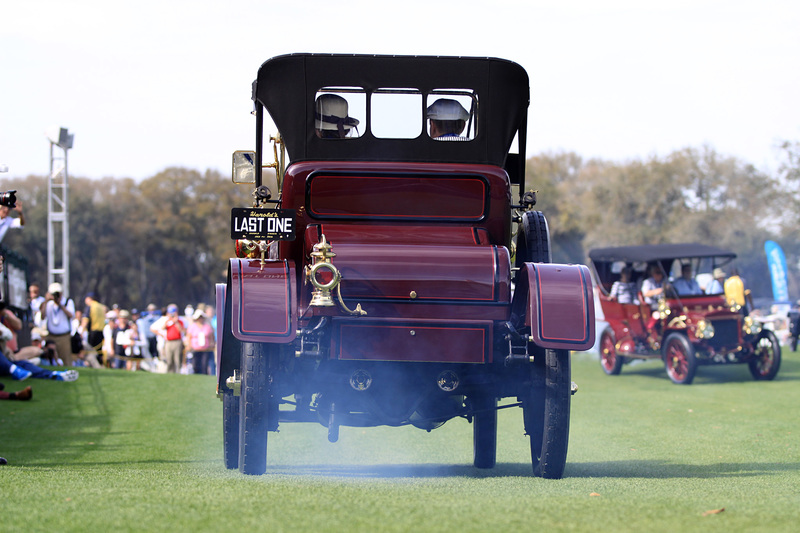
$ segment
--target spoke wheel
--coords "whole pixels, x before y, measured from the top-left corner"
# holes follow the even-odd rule
[[[474,466],[477,468],[493,468],[496,463],[497,433],[497,399],[493,397],[478,397],[471,400],[474,411],[476,411],[473,416],[473,440]]]
[[[239,469],[243,474],[260,475],[266,472],[267,437],[269,418],[269,394],[268,379],[269,355],[273,347],[269,345],[256,343],[242,343],[242,376],[240,406]]]
[[[612,329],[608,326],[601,335],[600,346],[600,363],[605,373],[609,375],[616,375],[620,374],[625,359],[617,353],[616,347],[616,343]]]
[[[691,384],[695,375],[697,367],[697,361],[694,348],[683,334],[676,333],[672,333],[665,339],[663,350],[663,356],[667,373],[671,380],[677,384]]]
[[[755,358],[749,362],[749,369],[754,379],[759,380],[773,380],[779,371],[781,360],[781,349],[780,344],[775,334],[771,331],[764,330],[760,334],[755,347]]]
[[[563,475],[566,463],[569,431],[571,392],[570,361],[569,350],[546,350],[535,357],[532,369],[532,388],[523,400],[523,413],[526,433],[529,435],[533,470],[535,476],[551,479],[560,479]]]

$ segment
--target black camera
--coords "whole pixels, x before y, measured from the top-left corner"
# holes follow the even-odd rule
[[[10,208],[16,208],[16,190],[9,190],[11,191],[0,192],[0,205],[9,207]]]

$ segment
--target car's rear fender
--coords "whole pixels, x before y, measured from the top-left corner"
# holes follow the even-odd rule
[[[227,378],[232,377],[240,368],[240,359],[241,343],[233,335],[230,329],[230,303],[227,299],[228,291],[228,285],[224,283],[217,283],[216,288],[217,331],[216,348],[216,363],[217,393],[232,393],[231,389],[226,382]]]
[[[589,269],[583,265],[576,265],[541,263],[525,263],[521,269],[514,295],[513,307],[517,316],[521,318],[524,312],[525,323],[531,330],[531,340],[538,346],[551,349],[586,350],[592,347],[595,341],[595,328],[594,305],[591,279]]]
[[[230,259],[227,297],[231,299],[230,327],[236,339],[244,342],[289,343],[295,340],[297,328],[297,302],[295,286],[295,267],[293,261],[288,260]]]

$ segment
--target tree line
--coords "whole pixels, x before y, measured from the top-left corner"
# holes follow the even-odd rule
[[[150,302],[162,307],[173,301],[180,304],[214,303],[214,284],[225,281],[228,258],[233,255],[233,244],[230,238],[230,210],[232,206],[245,206],[251,204],[250,189],[245,186],[234,186],[229,177],[211,170],[204,173],[184,168],[169,168],[154,176],[139,182],[126,178],[108,178],[100,180],[70,177],[68,209],[70,248],[70,295],[81,300],[89,291],[97,293],[106,305],[116,303],[125,308],[146,306]],[[26,224],[22,231],[12,230],[7,233],[2,245],[28,258],[28,281],[45,286],[47,279],[47,210],[48,178],[30,175],[23,179],[2,180],[4,190],[15,189],[24,209]]]
[[[584,263],[589,249],[597,247],[663,243],[696,242],[726,248],[737,254],[736,265],[757,298],[772,299],[771,280],[763,245],[767,239],[780,243],[787,257],[790,296],[797,298],[800,294],[798,223],[800,219],[800,143],[784,142],[780,148],[783,162],[773,175],[733,157],[721,155],[709,147],[691,148],[676,151],[664,157],[653,157],[644,161],[612,162],[594,159],[585,160],[575,153],[542,154],[527,160],[526,181],[539,189],[537,208],[546,214],[550,228],[554,261]]]
[[[763,246],[766,239],[778,241],[786,252],[790,278],[790,295],[796,298],[800,291],[798,230],[800,219],[800,143],[786,142],[780,147],[784,162],[773,176],[743,161],[717,153],[708,147],[682,149],[666,156],[622,162],[588,159],[571,152],[539,154],[527,160],[526,185],[538,191],[537,208],[545,213],[550,228],[554,262],[585,263],[588,250],[595,247],[650,243],[697,242],[728,248],[738,255],[736,264],[757,297],[771,298],[771,283]],[[89,290],[98,293],[104,302],[125,307],[213,302],[214,285],[225,280],[228,259],[234,254],[230,234],[230,208],[252,204],[250,186],[233,186],[229,177],[211,169],[205,172],[175,167],[139,182],[126,178],[69,178],[70,294],[81,299]],[[6,235],[2,245],[27,257],[29,282],[47,283],[47,178],[38,175],[0,181],[3,190],[16,189],[25,209],[26,225],[23,231],[11,230]]]

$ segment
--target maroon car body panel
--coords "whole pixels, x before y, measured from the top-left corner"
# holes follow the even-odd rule
[[[311,162],[292,163],[286,170],[282,188],[282,208],[297,210],[296,233],[304,234],[307,226],[317,224],[324,227],[335,223],[340,233],[339,239],[326,235],[334,245],[341,241],[347,226],[353,225],[354,233],[370,226],[372,234],[389,242],[415,242],[419,244],[432,243],[421,227],[426,226],[428,233],[443,235],[453,231],[474,240],[476,232],[482,242],[509,247],[511,240],[511,187],[507,173],[499,167],[476,164],[394,162]],[[280,242],[278,257],[295,259],[296,264],[301,264],[304,252],[302,240]],[[358,184],[359,189],[333,186],[349,181]],[[318,189],[324,189],[324,200],[317,200]],[[364,237],[351,234],[359,242],[367,242]],[[477,192],[478,200],[472,197]]]
[[[507,249],[494,246],[462,246],[396,245],[388,244],[374,245],[337,243],[333,246],[336,256],[334,261],[342,274],[348,299],[386,299],[428,301],[438,301],[488,303],[510,303],[510,287],[507,281],[510,275],[510,262]]]
[[[345,173],[314,172],[307,180],[308,202],[308,213],[315,218],[339,218],[399,221],[413,219],[423,219],[432,220],[443,219],[455,221],[477,222],[485,218],[488,201],[488,183],[481,175],[445,176],[431,174],[413,175],[357,174],[353,171]],[[452,198],[450,202],[442,203],[442,197]]]
[[[592,285],[589,269],[583,265],[575,265],[532,263],[525,263],[524,268],[527,279],[529,306],[526,321],[531,328],[531,334],[534,343],[545,348],[558,349],[587,350],[592,347],[595,341],[595,324]]]
[[[399,231],[396,225],[355,223],[331,223],[311,224],[306,227],[305,241],[306,245],[306,254],[310,253],[314,244],[320,240],[321,235],[325,235],[328,242],[333,244],[341,242],[356,244],[368,244],[372,245],[387,244],[398,244],[415,245],[420,243],[430,245],[491,245],[488,232],[485,228],[468,226],[430,225],[414,225],[404,224]]]
[[[230,264],[231,287],[232,321],[231,325],[234,336],[241,341],[258,342],[289,343],[295,339],[297,327],[295,285],[295,268],[293,263],[287,260],[265,261],[246,259],[231,259]]]
[[[340,360],[373,361],[389,361],[443,363],[480,363],[491,362],[492,321],[461,322],[450,320],[435,320],[411,322],[407,320],[389,319],[378,321],[366,319],[335,321],[331,357]]]
[[[227,325],[226,321],[225,304],[227,285],[223,283],[217,283],[215,286],[215,308],[217,311],[217,323],[216,327],[218,332],[223,333]],[[222,355],[222,348],[223,344],[219,338],[215,344],[215,351],[217,378],[219,383]],[[219,386],[217,390],[219,391]]]

